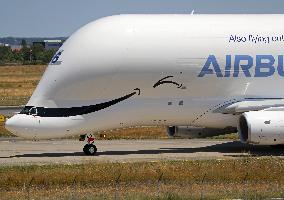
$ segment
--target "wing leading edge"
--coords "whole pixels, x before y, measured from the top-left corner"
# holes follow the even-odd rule
[[[272,111],[284,111],[284,99],[245,99],[245,100],[234,103],[233,104],[225,105],[224,106],[213,111],[213,112],[217,113],[230,114],[239,114],[250,111],[257,111],[261,110]]]

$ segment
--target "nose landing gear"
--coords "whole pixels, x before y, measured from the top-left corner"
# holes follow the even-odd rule
[[[83,152],[87,155],[95,155],[97,151],[97,147],[94,144],[94,138],[92,134],[86,134],[88,135],[84,135],[80,137],[80,141],[85,141],[86,143],[83,149]]]
[[[95,155],[95,154],[97,151],[97,149],[95,145],[91,144],[86,144],[83,149],[84,153],[87,155]]]

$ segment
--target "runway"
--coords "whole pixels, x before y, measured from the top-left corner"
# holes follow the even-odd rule
[[[57,140],[35,141],[28,141],[15,138],[2,138],[0,141],[0,165],[15,165],[38,164],[49,164],[53,163],[58,164],[67,164],[91,162],[132,162],[147,161],[170,160],[189,160],[212,159],[236,159],[251,156],[261,157],[266,156],[277,156],[282,157],[284,153],[283,149],[279,148],[274,148],[267,146],[256,146],[246,145],[236,141],[232,141],[200,139],[191,140],[185,139],[144,140],[104,140],[96,141],[96,145],[98,149],[98,153],[94,156],[86,156],[82,151],[83,143],[75,140]]]

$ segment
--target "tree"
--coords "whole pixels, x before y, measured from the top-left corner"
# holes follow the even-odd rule
[[[33,45],[31,49],[32,51],[32,57],[34,61],[43,61],[44,57],[44,52],[45,50],[43,45],[38,43],[37,43]]]
[[[20,52],[21,52],[22,56],[24,62],[29,61],[30,61],[31,49],[27,47],[23,47]]]
[[[27,47],[27,43],[25,39],[22,39],[21,43],[22,47],[22,48],[26,48]]]
[[[13,54],[11,48],[6,46],[1,46],[0,49],[0,60],[3,62],[9,62],[13,60]]]
[[[12,50],[13,56],[13,60],[18,63],[23,63],[24,59],[23,58],[23,53],[21,51],[15,50],[13,52]]]
[[[44,56],[43,62],[45,63],[49,63],[54,55],[57,51],[56,49],[48,49],[50,50],[46,50]]]
[[[40,43],[40,42],[36,43],[31,47],[27,46],[26,40],[23,39],[21,43],[22,45],[22,49],[20,50],[13,50],[9,47],[5,46],[0,46],[0,64],[2,65],[4,64],[14,62],[12,63],[31,64],[45,64],[49,63],[53,56],[56,52],[57,51],[56,49],[52,49],[46,50],[44,47],[44,43]]]

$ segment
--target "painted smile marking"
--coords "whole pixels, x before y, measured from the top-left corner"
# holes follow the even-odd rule
[[[49,108],[39,107],[27,106],[19,113],[22,114],[31,115],[43,117],[66,117],[79,115],[83,115],[99,111],[119,103],[127,99],[128,99],[136,94],[140,96],[141,92],[139,88],[135,88],[133,92],[122,97],[116,99],[101,103],[93,105],[77,107],[61,108]],[[32,113],[30,112],[32,108],[36,108],[36,112]]]
[[[177,86],[177,88],[182,88],[183,85],[181,84],[177,84],[179,83],[169,80],[165,80],[167,79],[175,77],[173,76],[167,76],[161,79],[156,83],[154,84],[153,88],[155,88],[161,85],[166,84],[173,84]]]

